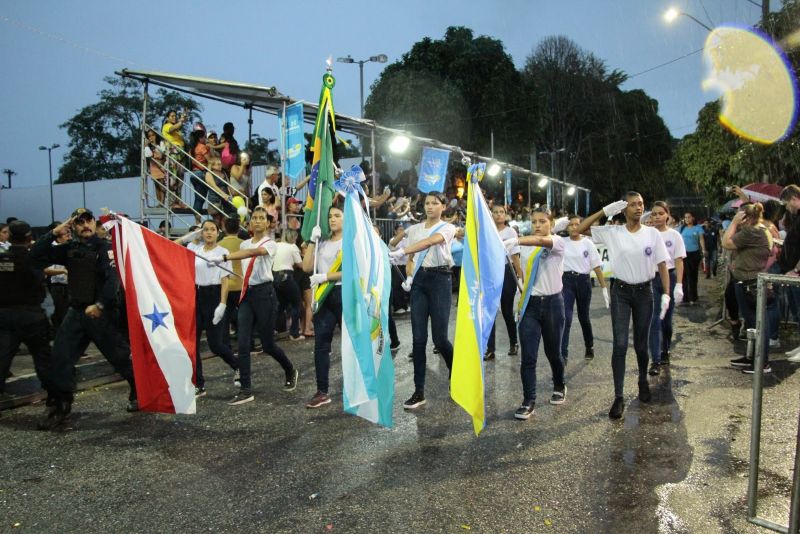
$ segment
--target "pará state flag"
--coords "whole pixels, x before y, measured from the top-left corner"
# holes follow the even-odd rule
[[[190,414],[196,412],[194,385],[196,350],[195,287],[195,257],[191,251],[121,216],[115,219],[112,231],[114,256],[125,294],[133,368],[140,411]]]

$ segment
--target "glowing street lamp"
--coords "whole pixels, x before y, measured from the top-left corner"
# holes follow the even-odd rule
[[[674,7],[670,7],[664,14],[663,17],[666,23],[671,24],[681,15],[685,16],[689,18],[710,32],[713,29],[690,14],[679,10]]]
[[[375,55],[365,60],[355,60],[348,54],[349,56],[337,58],[337,62],[343,63],[358,64],[360,72],[360,117],[363,118],[364,110],[364,83],[363,72],[364,64],[370,62],[386,63],[388,60],[388,56],[384,54]]]
[[[498,164],[494,162],[492,162],[488,167],[486,172],[489,177],[495,177],[499,174],[501,170],[501,166]]]
[[[545,188],[547,186],[548,182],[548,178],[546,177],[541,177],[537,183],[537,187],[541,189]]]

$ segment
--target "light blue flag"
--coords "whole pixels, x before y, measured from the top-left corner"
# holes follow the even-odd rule
[[[505,202],[506,206],[510,206],[512,203],[512,177],[510,169],[505,169],[505,180],[504,184],[505,196]]]
[[[283,121],[285,135],[285,139],[282,140],[284,144],[284,153],[286,154],[285,169],[286,175],[288,179],[289,186],[293,188],[305,177],[306,166],[303,130],[304,121],[303,116],[303,102],[298,102],[285,108],[285,114]],[[300,195],[294,195],[300,199],[305,199],[305,191]]]
[[[361,200],[366,198],[360,184],[366,177],[359,167],[355,166],[336,183],[337,189],[345,194],[342,258],[342,348],[343,402],[345,411],[386,427],[392,427],[392,412],[394,396],[394,368],[389,345],[388,326],[391,278],[388,248],[374,229],[371,220],[362,207]]]
[[[433,191],[440,192],[444,192],[445,183],[450,152],[445,150],[429,147],[424,147],[420,164],[418,184],[419,191],[423,193],[428,193]]]

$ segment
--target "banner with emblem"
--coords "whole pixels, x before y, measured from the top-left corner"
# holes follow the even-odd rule
[[[282,122],[284,137],[282,140],[284,144],[284,153],[286,158],[284,169],[288,184],[292,191],[305,176],[306,168],[303,129],[303,102],[298,102],[286,107]],[[295,192],[295,197],[301,200],[305,198],[305,193],[299,196]]]
[[[446,177],[450,151],[424,146],[418,174],[418,188],[421,193],[440,192],[444,192]]]

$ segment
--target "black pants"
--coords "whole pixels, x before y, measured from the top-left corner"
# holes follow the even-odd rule
[[[301,305],[302,300],[299,288],[294,278],[293,271],[282,271],[273,273],[276,279],[275,288],[279,304],[279,313],[285,313],[285,322],[289,323],[288,328],[292,336],[296,337],[300,335],[299,329]],[[278,330],[281,331],[285,330],[285,324],[280,322]],[[279,327],[282,323],[284,328]],[[277,282],[280,278],[281,282]]]
[[[205,330],[210,351],[224,360],[234,371],[238,369],[238,361],[234,355],[230,345],[223,341],[223,330],[226,326],[224,319],[214,326],[213,321],[214,310],[220,304],[221,290],[220,284],[210,286],[198,286],[196,294],[196,334],[197,344],[196,367],[196,387],[203,388],[205,383],[203,372],[202,358],[200,352],[200,341],[201,333]]]
[[[342,314],[342,307],[341,286],[334,286],[329,293],[313,317],[315,337],[314,357],[317,387],[318,391],[327,394],[329,390],[329,377],[331,345],[335,329],[337,325],[341,328]]]
[[[50,284],[49,289],[54,305],[54,311],[51,317],[52,324],[54,329],[58,329],[67,311],[69,304],[68,286],[65,284]]]
[[[688,252],[684,262],[684,270],[683,283],[686,302],[696,302],[698,298],[698,282],[699,268],[702,258],[702,251],[695,251],[693,252]]]
[[[391,267],[391,280],[392,284],[391,297],[392,306],[395,311],[401,309],[408,309],[408,293],[401,288],[404,279],[399,271],[405,272],[405,264]]]
[[[510,346],[517,345],[517,334],[516,323],[514,317],[513,303],[517,289],[516,278],[510,267],[506,264],[504,279],[501,296],[501,311],[507,330]],[[495,352],[495,331],[496,319],[493,324],[487,345],[487,351],[491,352]]]
[[[122,337],[116,325],[113,309],[105,309],[99,318],[94,319],[87,316],[84,309],[70,306],[57,332],[53,347],[53,369],[52,378],[54,385],[61,392],[75,392],[75,385],[73,369],[88,343],[93,342],[117,373],[129,383],[130,388],[129,399],[134,401],[136,393],[128,340]]]
[[[48,393],[48,398],[58,397],[59,392],[53,385],[50,379],[52,359],[51,350],[49,342],[49,325],[45,312],[38,305],[28,307],[0,308],[0,393],[4,393],[5,381],[13,359],[21,343],[24,343],[32,355],[36,374],[42,386]]]

